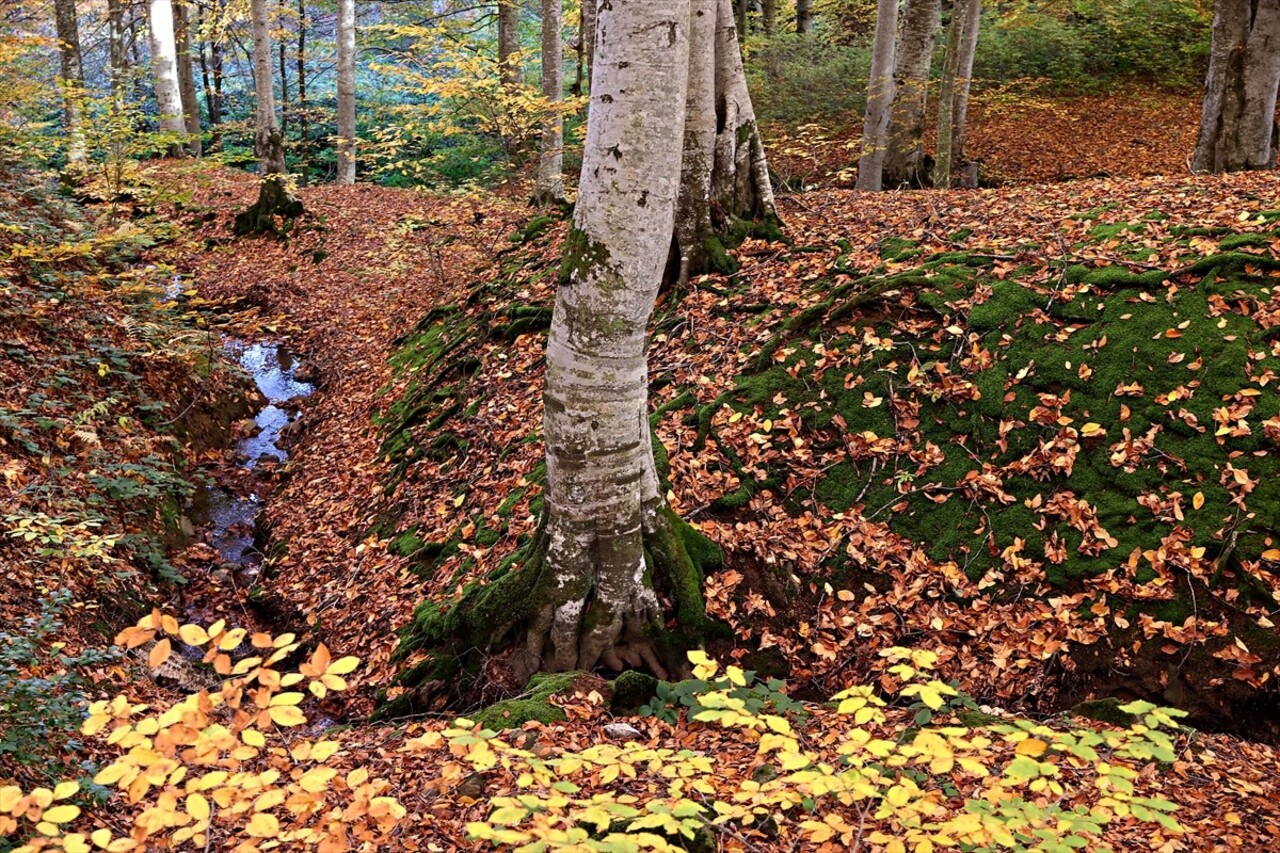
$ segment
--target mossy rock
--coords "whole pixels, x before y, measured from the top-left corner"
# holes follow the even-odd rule
[[[1127,704],[1118,698],[1110,697],[1082,701],[1071,708],[1071,713],[1076,716],[1122,727],[1127,727],[1138,721],[1138,716],[1121,710],[1120,705]]]
[[[650,702],[657,692],[658,679],[646,673],[635,671],[627,671],[620,674],[612,683],[612,697],[610,708],[615,715],[633,715],[642,706]]]
[[[520,727],[529,722],[548,724],[567,721],[567,716],[563,710],[549,702],[553,697],[571,695],[580,690],[600,690],[604,683],[598,677],[583,672],[552,673],[535,674],[529,682],[523,695],[496,703],[467,717],[484,727],[496,731]]]

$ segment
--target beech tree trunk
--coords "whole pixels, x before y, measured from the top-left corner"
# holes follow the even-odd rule
[[[947,30],[947,37],[939,96],[937,143],[937,153],[933,180],[935,187],[950,187],[955,163],[954,137],[956,128],[957,91],[961,73],[961,56],[965,42],[965,28],[971,6],[980,3],[980,0],[955,0]]]
[[[563,118],[558,110],[563,98],[563,0],[542,0],[542,29],[541,62],[543,96],[554,112],[543,124],[537,182],[533,202],[539,205],[557,204],[564,200],[563,166]]]
[[[307,31],[309,20],[306,10],[306,0],[297,0],[298,26],[297,49],[295,64],[298,98],[298,117],[299,129],[298,136],[299,182],[300,186],[307,186],[309,182],[310,163],[309,114],[306,59]]]
[[[150,0],[149,7],[152,60],[154,83],[159,115],[160,130],[177,134],[185,134],[186,130],[179,80],[173,9],[171,0]],[[182,151],[178,149],[172,152],[178,156]]]
[[[117,106],[123,101],[125,73],[127,66],[127,57],[124,38],[124,0],[108,0],[107,8],[108,12],[108,54],[110,73],[110,83],[113,105]]]
[[[1280,74],[1280,0],[1219,0],[1215,3],[1209,68],[1206,80],[1199,133],[1191,164],[1193,172],[1224,172],[1274,168],[1276,161],[1275,111]]]
[[[503,85],[507,87],[514,87],[520,83],[520,67],[514,56],[519,50],[519,18],[516,0],[498,0],[498,54],[499,72]]]
[[[970,97],[974,64],[981,20],[982,0],[966,0],[965,18],[957,70],[957,79],[955,89],[955,105],[953,109],[952,156],[953,170],[968,163],[965,150],[967,123],[967,114]]]
[[[772,36],[776,30],[777,4],[777,0],[762,0],[761,9],[762,28],[765,35]]]
[[[796,31],[798,35],[805,35],[812,32],[813,24],[812,0],[796,0]]]
[[[889,188],[926,186],[929,181],[923,142],[929,76],[941,18],[941,0],[905,0],[900,37],[896,53],[894,98],[891,112],[888,145],[884,161],[881,185]]]
[[[594,62],[596,33],[597,27],[597,0],[581,0],[582,29],[581,34],[585,67],[586,91],[590,91]]]
[[[67,156],[69,164],[76,168],[82,166],[86,160],[86,154],[81,109],[81,98],[84,87],[84,81],[77,12],[75,0],[55,0],[55,22],[60,52],[60,81],[63,93],[64,118],[68,136]]]
[[[883,168],[889,142],[889,124],[894,95],[895,54],[898,24],[898,0],[878,0],[874,40],[868,84],[866,105],[856,187],[861,190],[879,191],[881,187]]]
[[[266,175],[283,174],[286,170],[283,137],[276,122],[272,62],[272,46],[269,28],[268,0],[250,0],[253,43],[254,77],[256,102],[255,123],[255,154],[260,158],[260,172]]]
[[[671,540],[671,518],[660,491],[649,431],[646,331],[669,248],[680,181],[682,124],[689,66],[689,0],[605,3],[601,8],[598,48],[599,68],[585,147],[580,193],[548,339],[544,418],[547,466],[545,556],[524,652],[529,670],[589,669],[600,663],[615,669],[642,665],[663,676],[668,670],[655,639],[662,626],[663,611],[654,588],[656,567],[646,562],[646,541],[654,544]],[[649,548],[659,563],[662,549]]]
[[[176,0],[173,10],[179,84],[181,98],[183,107],[184,125],[188,138],[187,151],[198,158],[202,154],[201,133],[201,114],[195,82],[194,69],[191,53],[189,0]]]
[[[355,21],[354,0],[338,0],[338,20],[337,24],[338,50],[337,70],[338,106],[337,110],[338,152],[337,183],[347,185],[354,184],[356,175],[355,56]]]
[[[681,186],[675,232],[675,278],[682,284],[694,275],[714,270],[726,273],[734,272],[732,261],[725,251],[723,236],[739,221],[755,221],[771,231],[777,228],[775,205],[765,155],[747,85],[738,41],[732,0],[691,0],[689,70],[684,125],[684,150],[681,172]]]

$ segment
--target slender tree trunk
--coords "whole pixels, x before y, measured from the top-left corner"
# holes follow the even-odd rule
[[[544,418],[547,463],[546,552],[534,598],[538,605],[527,631],[526,669],[590,669],[600,662],[614,669],[645,665],[664,677],[668,670],[655,639],[662,625],[662,609],[654,589],[656,568],[646,562],[646,547],[671,539],[671,521],[659,488],[648,425],[646,327],[658,290],[672,232],[681,161],[682,114],[688,70],[688,0],[607,3],[601,7],[597,91],[606,94],[593,104],[585,147],[581,189],[548,341]]]
[[[861,190],[879,191],[881,187],[883,168],[889,142],[889,125],[894,93],[895,52],[898,26],[898,0],[878,0],[875,30],[856,187]]]
[[[306,0],[297,0],[298,24],[297,54],[295,59],[298,99],[298,113],[299,135],[298,149],[299,163],[299,182],[301,186],[307,186],[309,182],[310,156],[309,123],[307,98],[306,37],[308,22],[306,7]]]
[[[813,24],[813,19],[812,0],[796,0],[796,31],[798,35],[806,35],[812,32]]]
[[[127,66],[127,57],[124,32],[124,0],[108,0],[108,54],[110,73],[110,85],[114,108],[123,103],[124,95],[124,84]]]
[[[951,184],[953,165],[953,145],[955,97],[966,8],[972,0],[955,0],[947,30],[947,35],[939,98],[937,142],[937,152],[933,180],[935,186],[948,188]]]
[[[223,31],[220,23],[217,35],[210,40],[209,55],[212,68],[213,86],[213,99],[209,106],[211,126],[217,127],[221,125],[224,113],[223,101],[224,66]],[[221,22],[225,9],[224,0],[216,0],[215,11]],[[220,146],[221,134],[219,130],[211,144]]]
[[[766,36],[771,36],[775,34],[776,30],[777,6],[777,0],[762,0],[761,8],[762,26],[763,31]]]
[[[715,165],[717,112],[714,108],[716,92],[716,59],[719,0],[691,0],[689,39],[689,71],[685,111],[681,184],[676,217],[675,232],[678,261],[677,280],[682,287],[691,276],[706,271],[710,265],[715,231],[712,221],[712,179]]]
[[[776,216],[773,194],[764,149],[749,92],[730,0],[717,0],[717,17],[715,102],[704,107],[717,116],[716,153],[712,184],[712,208],[727,218],[770,219]]]
[[[84,81],[79,34],[78,15],[75,0],[55,0],[55,22],[60,51],[60,80],[63,95],[64,117],[68,138],[67,158],[70,165],[79,168],[86,162],[86,154],[81,109]]]
[[[747,33],[748,21],[748,0],[733,0],[733,10],[736,29],[738,32]]]
[[[337,183],[345,185],[354,184],[356,176],[355,44],[355,15],[354,0],[339,0],[337,33],[338,37],[338,158]]]
[[[511,89],[519,85],[521,76],[519,64],[515,57],[519,50],[519,18],[517,0],[498,0],[498,55],[499,73],[504,86]]]
[[[282,174],[286,171],[283,136],[276,122],[272,65],[272,47],[269,27],[268,0],[251,0],[251,18],[253,42],[254,77],[256,102],[255,123],[255,151],[260,161],[260,171],[265,175]]]
[[[952,155],[953,168],[968,165],[965,149],[967,126],[967,118],[976,50],[981,22],[982,0],[966,0],[964,28],[957,67],[957,78],[955,90],[955,105],[953,110]]]
[[[184,116],[184,125],[188,136],[187,151],[198,158],[202,154],[201,137],[201,113],[196,89],[191,51],[190,26],[188,4],[191,0],[177,0],[173,6],[178,76]]]
[[[563,0],[542,0],[542,36],[541,55],[543,95],[553,113],[543,123],[538,175],[534,203],[542,205],[556,204],[564,200],[563,165],[563,118],[559,110],[563,97],[563,48],[562,43],[563,21]]]
[[[596,35],[597,7],[598,0],[581,0],[582,30],[582,40],[584,52],[586,89],[583,93],[590,92],[594,61]]]
[[[291,110],[288,85],[289,77],[287,61],[287,50],[285,41],[283,37],[277,46],[277,53],[281,83],[281,94],[279,124],[279,128],[282,136],[287,138],[287,127]]]
[[[893,188],[905,186],[924,187],[929,181],[923,145],[923,137],[930,70],[940,24],[941,0],[905,0],[900,37],[896,53],[894,98],[890,121],[889,142],[883,167],[882,186]]]
[[[1206,79],[1199,134],[1191,165],[1193,172],[1224,172],[1275,168],[1277,140],[1274,120],[1280,74],[1280,0],[1220,0],[1215,4],[1209,69]]]
[[[204,33],[204,10],[198,3],[196,7],[196,31],[202,35],[197,45],[196,54],[199,63],[201,83],[211,131],[209,145],[209,150],[217,150],[220,142],[218,127],[220,120],[220,105],[215,97],[210,70],[209,50],[211,42]]]
[[[150,23],[153,75],[161,130],[180,135],[185,134],[186,130],[179,80],[173,10],[171,0],[150,0]],[[180,157],[181,147],[176,145],[172,153]]]

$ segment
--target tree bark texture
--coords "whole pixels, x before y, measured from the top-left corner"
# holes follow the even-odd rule
[[[929,181],[923,144],[927,97],[931,65],[941,18],[941,0],[905,0],[894,72],[895,83],[893,105],[891,111],[888,146],[884,162],[881,185],[889,188],[926,186]]]
[[[337,117],[338,155],[337,183],[347,185],[354,184],[356,175],[355,46],[355,13],[354,0],[338,0],[338,69],[338,113]]]
[[[255,152],[260,161],[260,171],[265,175],[282,174],[286,171],[283,136],[276,123],[272,63],[272,47],[269,27],[268,0],[251,0],[251,18],[253,41],[254,78],[256,102],[255,125]]]
[[[186,128],[178,75],[177,56],[173,9],[171,0],[150,0],[149,9],[153,76],[161,130],[177,134],[185,134]]]
[[[691,43],[689,53],[690,63],[684,124],[684,149],[675,237],[678,282],[712,270],[729,273],[734,270],[720,238],[736,219],[769,221],[776,220],[774,200],[763,146],[750,97],[737,38],[736,21],[732,0],[692,0],[690,19]]]
[[[981,21],[982,0],[966,0],[964,25],[957,66],[957,77],[955,89],[955,104],[953,109],[952,154],[953,169],[967,164],[965,148],[967,125],[967,115],[972,85],[973,70]]]
[[[298,135],[299,185],[306,186],[309,182],[310,163],[309,114],[307,79],[307,31],[309,23],[306,8],[306,0],[297,0],[298,25],[297,46],[295,64],[298,98],[298,115],[299,131]]]
[[[777,5],[777,0],[762,0],[761,7],[761,12],[762,28],[765,35],[770,36],[774,35],[776,31]]]
[[[519,50],[519,12],[516,0],[498,0],[498,58],[500,79],[505,87],[513,87],[519,84],[521,75],[519,64],[515,57]]]
[[[74,166],[81,166],[86,160],[86,154],[81,111],[81,98],[84,87],[84,81],[78,22],[78,14],[75,0],[55,0],[55,22],[60,54],[60,78],[63,91],[64,118],[69,140],[67,152],[68,162]]]
[[[812,0],[796,0],[796,31],[798,35],[806,35],[812,32],[813,26],[813,13]]]
[[[123,88],[127,63],[127,56],[125,48],[124,23],[124,0],[108,0],[107,8],[108,42],[108,55],[111,92],[114,104],[119,104],[124,98]]]
[[[544,423],[547,460],[546,553],[525,651],[531,669],[568,670],[576,668],[642,666],[666,674],[653,641],[663,617],[645,555],[645,538],[660,537],[667,522],[653,455],[647,409],[646,330],[670,244],[679,185],[683,116],[689,65],[689,0],[646,0],[602,5],[599,18],[597,76],[585,146],[580,193],[548,339]]]
[[[183,108],[184,126],[188,136],[187,151],[198,158],[202,154],[201,137],[201,112],[197,94],[191,50],[189,0],[175,0],[173,9],[179,85]]]
[[[594,62],[597,25],[597,0],[581,0],[582,30],[583,56],[584,54],[586,87],[588,92],[590,91]]]
[[[1280,0],[1218,0],[1214,9],[1210,62],[1206,80],[1199,133],[1192,161],[1192,172],[1211,173],[1274,168],[1276,160],[1275,112],[1280,73]]]
[[[933,180],[935,187],[950,187],[953,167],[953,146],[955,98],[967,5],[975,0],[955,0],[948,25],[942,75],[940,83],[938,115],[937,148]]]
[[[894,79],[895,55],[898,25],[898,0],[878,0],[875,29],[856,187],[861,190],[880,191],[884,164],[888,148],[891,110],[894,98]]]
[[[563,117],[558,109],[563,99],[563,0],[542,0],[542,29],[541,62],[543,96],[553,112],[543,123],[537,182],[534,200],[536,204],[548,205],[564,201],[563,163]]]

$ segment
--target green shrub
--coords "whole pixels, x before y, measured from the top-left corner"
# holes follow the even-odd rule
[[[860,117],[865,107],[865,91],[870,59],[865,43],[847,46],[830,44],[819,39],[806,39],[787,34],[761,40],[747,64],[752,99],[758,118],[762,121],[806,122],[823,117],[842,115]]]

